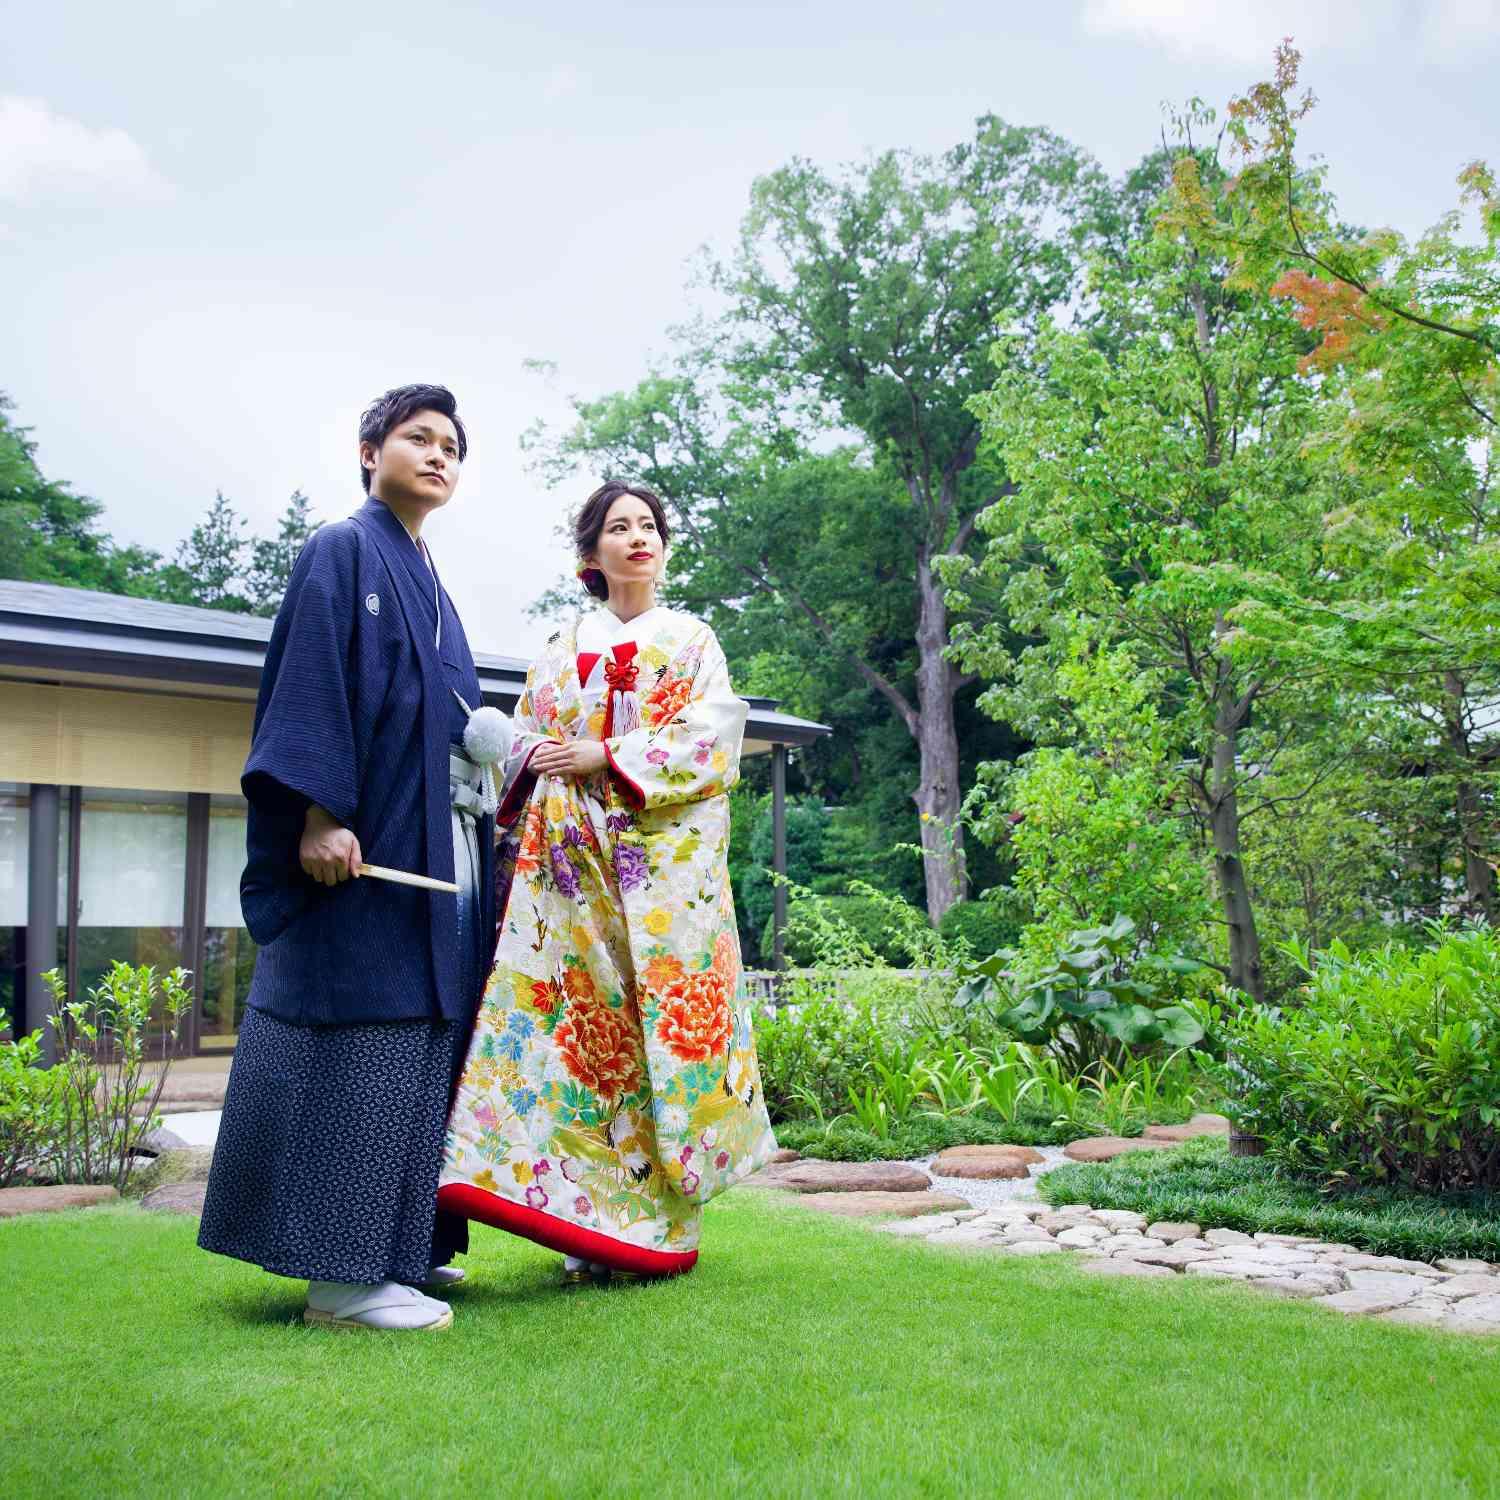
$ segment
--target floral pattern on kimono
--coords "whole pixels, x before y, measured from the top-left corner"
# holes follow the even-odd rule
[[[580,682],[576,630],[555,635],[530,670],[518,710],[500,817],[511,838],[511,886],[498,933],[496,955],[452,1111],[442,1183],[466,1185],[611,1240],[642,1249],[684,1253],[696,1246],[702,1204],[766,1161],[775,1144],[762,1096],[728,874],[729,790],[736,782],[747,705],[734,695],[720,645],[706,624],[679,612],[657,608],[609,666],[611,689],[592,703]],[[526,768],[541,742],[586,737],[604,740],[609,769],[589,779],[534,775]],[[638,726],[604,737],[615,724]]]

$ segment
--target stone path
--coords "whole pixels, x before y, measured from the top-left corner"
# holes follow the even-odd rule
[[[844,1163],[794,1159],[793,1152],[747,1181],[749,1186],[793,1192],[803,1206],[852,1217],[887,1217],[875,1227],[888,1234],[954,1249],[1025,1257],[1073,1253],[1082,1269],[1097,1274],[1151,1278],[1190,1276],[1235,1281],[1268,1294],[1306,1300],[1336,1311],[1461,1332],[1500,1334],[1500,1266],[1478,1260],[1446,1259],[1431,1263],[1361,1253],[1356,1247],[1294,1235],[1252,1234],[1191,1223],[1150,1223],[1139,1213],[1074,1204],[1055,1208],[1037,1200],[1034,1179],[1068,1160],[1105,1161],[1133,1149],[1161,1149],[1197,1135],[1225,1133],[1228,1121],[1202,1114],[1183,1126],[1153,1128],[1146,1138],[1093,1137],[1062,1149],[991,1146],[953,1147],[920,1164],[905,1162]]]

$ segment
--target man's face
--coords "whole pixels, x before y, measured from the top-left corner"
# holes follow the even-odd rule
[[[371,443],[361,443],[361,462],[371,475],[371,490],[383,500],[430,510],[444,505],[451,496],[458,481],[461,463],[456,429],[451,419],[434,410],[421,410],[394,426],[378,449]]]

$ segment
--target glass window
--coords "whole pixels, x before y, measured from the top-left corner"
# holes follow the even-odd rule
[[[83,791],[79,855],[80,871],[77,907],[78,972],[75,994],[83,995],[98,984],[115,960],[152,965],[160,972],[187,965],[184,914],[186,867],[187,798],[185,794],[88,788]]]
[[[255,946],[243,924],[238,883],[246,861],[247,804],[242,797],[214,795],[210,803],[207,855],[206,925],[202,993],[202,1017],[199,1035],[199,1050],[220,1051],[232,1048],[244,1011],[255,959]]]

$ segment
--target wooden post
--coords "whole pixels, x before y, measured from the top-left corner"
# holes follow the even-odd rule
[[[28,848],[28,902],[23,1015],[17,1018],[16,1036],[42,1028],[42,1061],[49,1066],[57,1061],[57,1040],[54,1027],[49,1024],[52,1013],[51,995],[41,975],[57,965],[58,895],[58,855],[60,828],[60,799],[57,785],[34,783],[30,785]]]
[[[785,812],[786,776],[788,753],[785,744],[775,744],[772,749],[773,869],[778,876],[786,877],[786,835]],[[787,917],[787,894],[785,885],[778,882],[775,886],[773,900],[773,969],[779,974],[786,968],[785,933]]]

